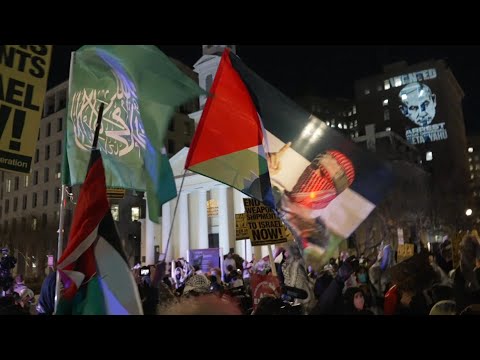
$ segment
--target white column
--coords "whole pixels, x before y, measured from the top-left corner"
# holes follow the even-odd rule
[[[155,223],[150,220],[149,215],[147,196],[147,193],[145,193],[146,206],[145,229],[145,251],[146,261],[145,261],[147,265],[151,265],[155,264],[156,260],[154,257],[155,235]]]
[[[233,207],[229,198],[229,188],[222,186],[218,188],[218,203],[219,211],[218,215],[219,223],[219,244],[222,249],[224,254],[226,254],[230,248],[235,248],[235,240],[233,219],[234,219],[233,211]]]
[[[252,247],[254,255],[255,255],[255,260],[258,261],[263,258],[264,255],[262,253],[262,246],[254,246],[256,247]]]
[[[178,248],[178,256],[187,259],[188,257],[188,252],[190,243],[189,238],[189,224],[188,201],[188,193],[181,193],[180,195],[178,207],[175,221],[176,225],[175,247]]]
[[[141,224],[141,237],[140,248],[141,246],[140,253],[140,261],[141,265],[145,265],[146,261],[143,261],[144,257],[146,260],[146,219],[139,219],[139,221]]]
[[[171,211],[170,202],[168,202],[162,205],[162,253],[166,254],[166,260],[171,261],[173,256],[172,245],[172,241],[170,241],[168,252],[166,252],[166,248],[171,227]]]
[[[201,189],[197,191],[198,199],[198,245],[200,249],[205,249],[209,247],[208,236],[208,226],[207,203],[207,195],[206,190]]]

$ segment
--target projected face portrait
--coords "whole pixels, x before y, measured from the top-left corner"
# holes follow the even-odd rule
[[[416,82],[407,85],[400,91],[399,96],[400,99],[403,104],[399,106],[401,112],[406,117],[419,126],[425,126],[430,124],[435,116],[436,108],[436,97],[427,85]]]

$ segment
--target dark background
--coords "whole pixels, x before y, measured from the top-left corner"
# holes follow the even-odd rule
[[[255,72],[290,97],[305,95],[316,95],[326,97],[340,97],[353,98],[353,85],[355,80],[382,72],[382,65],[405,59],[409,64],[432,59],[445,59],[465,93],[464,104],[464,112],[467,134],[480,133],[480,123],[476,121],[476,104],[480,96],[480,46],[431,46],[427,45],[405,46],[382,46],[378,45],[352,46],[343,45],[305,46],[237,45],[237,54]],[[67,79],[69,71],[70,52],[78,49],[81,45],[54,45],[49,84],[49,88]],[[177,59],[191,67],[202,55],[201,45],[156,45],[167,55]]]

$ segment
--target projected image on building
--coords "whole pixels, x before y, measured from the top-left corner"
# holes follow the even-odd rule
[[[425,126],[430,125],[435,116],[436,102],[436,97],[427,85],[416,82],[407,85],[400,91],[399,96],[402,103],[399,107],[403,115],[419,126]]]
[[[423,81],[432,79],[436,77],[436,73],[435,69],[429,69],[420,72],[403,75],[390,79],[391,83],[395,84],[395,87],[403,86],[398,94],[400,102],[399,109],[402,115],[418,126],[406,130],[406,140],[412,144],[419,144],[448,139],[447,132],[445,126],[445,122],[439,123],[433,123],[437,113],[437,96],[428,85],[423,82]]]

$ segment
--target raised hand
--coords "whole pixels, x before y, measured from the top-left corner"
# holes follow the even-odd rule
[[[269,172],[271,176],[278,174],[281,170],[281,158],[290,147],[291,146],[291,142],[289,142],[283,146],[278,152],[274,153],[268,153],[267,156],[267,160],[268,164]]]

